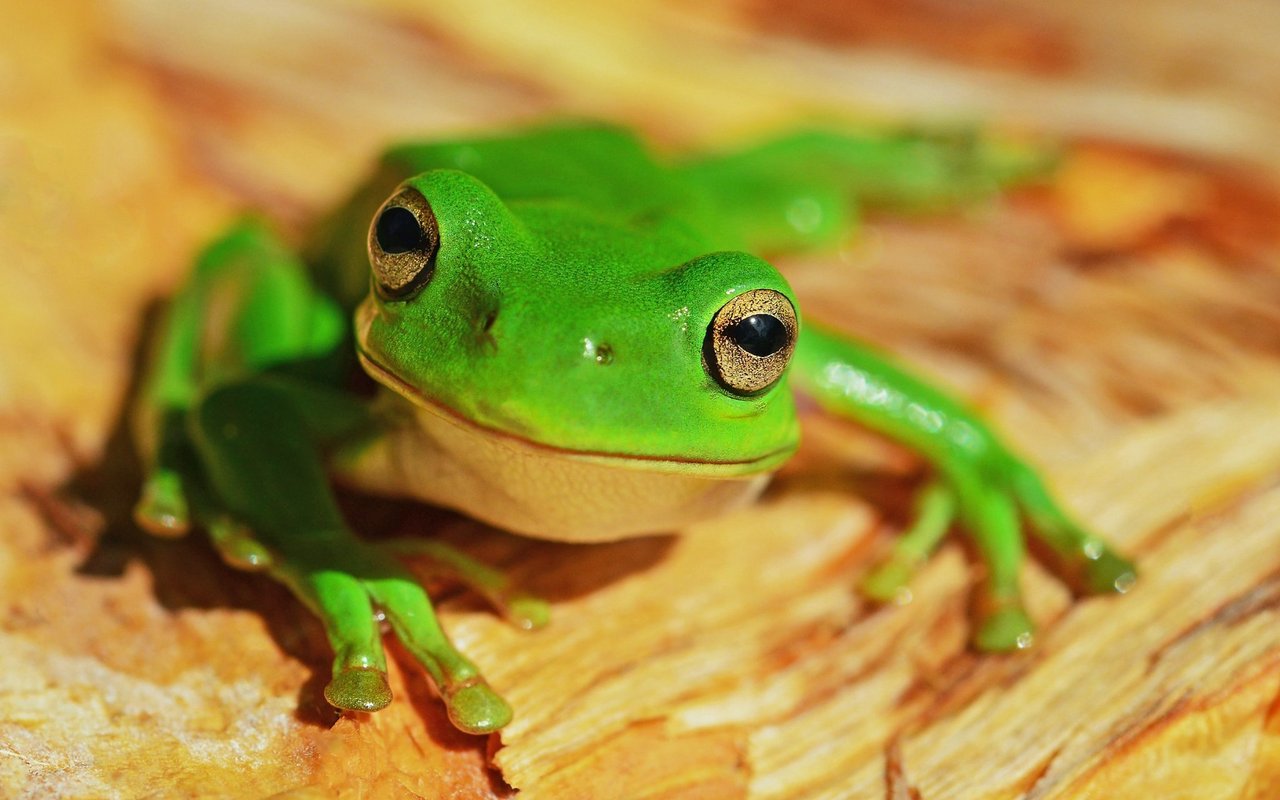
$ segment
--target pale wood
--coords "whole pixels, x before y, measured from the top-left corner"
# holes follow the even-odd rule
[[[978,403],[1040,465],[1079,516],[1140,559],[1143,579],[1127,597],[1076,601],[1038,564],[1025,575],[1033,615],[1045,626],[1031,654],[981,657],[966,648],[973,561],[952,543],[925,569],[906,607],[870,608],[850,589],[888,539],[904,498],[880,485],[916,469],[910,458],[829,420],[811,419],[804,451],[757,507],[671,536],[578,548],[520,540],[442,512],[353,500],[352,519],[374,533],[439,532],[554,601],[554,624],[536,635],[513,631],[468,597],[445,595],[445,624],[519,710],[515,723],[489,742],[452,731],[421,674],[393,658],[394,706],[370,718],[334,719],[319,697],[328,658],[316,624],[279,587],[222,567],[202,543],[147,540],[126,522],[136,475],[122,447],[122,409],[147,304],[173,291],[195,246],[243,206],[258,206],[292,232],[344,192],[382,142],[396,135],[473,127],[562,110],[627,119],[670,145],[720,139],[815,111],[848,119],[886,113],[990,116],[1042,128],[1275,163],[1276,103],[1241,104],[1251,85],[1239,75],[1280,76],[1254,31],[1280,28],[1274,5],[1240,6],[1249,31],[1216,19],[1203,27],[1204,48],[1237,68],[1206,73],[1193,93],[1150,64],[1163,45],[1126,15],[1164,13],[1171,42],[1193,29],[1188,3],[1102,4],[1080,17],[1013,2],[938,21],[925,3],[879,6],[889,23],[817,32],[797,22],[808,4],[712,3],[692,11],[654,0],[625,5],[514,2],[334,4],[117,0],[106,4],[10,4],[0,9],[0,485],[0,598],[0,794],[7,796],[386,796],[585,798],[1115,797],[1268,798],[1280,795],[1280,313],[1280,205],[1268,174],[1112,145],[1075,143],[1054,186],[947,219],[877,220],[843,252],[782,262],[808,312],[893,350]],[[1055,55],[965,45],[999,26]],[[1149,58],[1105,57],[1124,45]]]

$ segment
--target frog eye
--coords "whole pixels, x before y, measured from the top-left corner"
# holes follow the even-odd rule
[[[413,188],[404,188],[385,202],[374,217],[368,236],[368,253],[378,291],[387,298],[398,299],[411,295],[428,281],[434,269],[436,255],[439,247],[439,231],[433,211],[424,196]]]
[[[703,348],[704,359],[708,372],[724,388],[737,395],[748,396],[759,394],[777,382],[782,375],[794,350],[798,326],[794,308],[786,296],[774,290],[760,289],[746,292],[729,301],[717,313],[708,327]]]

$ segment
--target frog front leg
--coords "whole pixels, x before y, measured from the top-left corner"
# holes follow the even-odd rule
[[[188,416],[188,431],[202,462],[211,492],[231,516],[252,530],[252,540],[268,555],[263,564],[267,572],[284,583],[320,617],[334,652],[332,679],[324,691],[327,701],[340,708],[370,712],[385,707],[391,699],[376,609],[381,610],[395,634],[432,677],[456,726],[465,731],[482,734],[500,728],[511,719],[511,707],[488,686],[476,667],[455,648],[441,629],[427,594],[411,573],[382,548],[359,539],[349,530],[333,498],[323,466],[316,434],[324,420],[317,417],[314,387],[265,374],[218,386],[199,399]]]
[[[919,508],[920,517],[902,545],[863,584],[876,599],[892,598],[936,544],[953,517],[971,534],[986,568],[975,602],[977,622],[972,640],[981,650],[1017,650],[1030,644],[1033,625],[1022,604],[1018,577],[1025,552],[1021,521],[1024,514],[1031,522],[1030,530],[1060,559],[1064,573],[1084,592],[1124,592],[1132,585],[1136,574],[1133,565],[1071,519],[1053,499],[1034,471],[1010,451],[983,423],[952,398],[855,343],[810,324],[802,333],[793,361],[793,380],[828,410],[853,419],[914,449],[934,465],[938,478]]]
[[[324,468],[323,454],[341,443],[376,435],[379,426],[363,400],[339,390],[348,350],[345,322],[333,300],[315,290],[301,261],[264,226],[249,219],[236,225],[202,252],[191,277],[176,297],[157,341],[136,412],[137,434],[148,473],[136,517],[152,532],[178,534],[192,522],[202,525],[225,560],[236,567],[265,571],[290,587],[321,619],[336,656],[326,698],[340,708],[369,711],[384,707],[390,700],[377,610],[435,680],[458,727],[481,733],[504,725],[511,711],[442,633],[428,597],[411,574],[379,546],[355,537],[336,507]]]

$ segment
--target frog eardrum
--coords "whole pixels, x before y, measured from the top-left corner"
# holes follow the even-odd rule
[[[427,283],[434,269],[435,259],[439,246],[439,232],[434,213],[426,199],[416,189],[404,188],[385,202],[375,216],[368,235],[369,260],[374,273],[377,290],[387,299],[402,299],[411,295]]]
[[[717,313],[708,327],[704,344],[704,359],[709,372],[718,383],[733,394],[747,396],[759,394],[775,384],[783,374],[794,350],[798,326],[794,308],[785,295],[771,289],[758,289],[743,293],[726,303]]]

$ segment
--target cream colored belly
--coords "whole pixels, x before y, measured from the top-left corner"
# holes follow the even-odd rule
[[[417,498],[429,503],[453,508],[503,529],[540,538],[579,542],[602,541],[673,530],[752,501],[769,481],[769,471],[742,473],[743,465],[709,465],[578,454],[549,448],[492,432],[390,396],[383,401],[397,406],[395,415],[403,422],[375,443],[341,454],[334,467],[344,481],[368,491]]]

